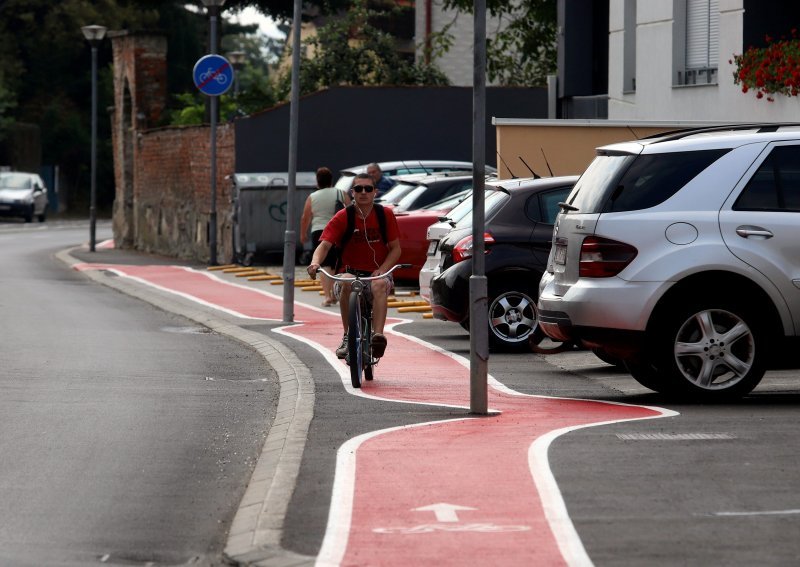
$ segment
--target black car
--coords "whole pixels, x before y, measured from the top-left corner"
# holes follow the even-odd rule
[[[558,203],[564,201],[579,177],[560,177],[504,181],[491,183],[500,189],[487,195],[485,206],[485,270],[488,286],[489,333],[490,345],[496,350],[522,350],[528,348],[528,338],[538,325],[537,303],[539,282],[545,269],[552,241],[553,224],[559,210]],[[431,280],[431,302],[434,318],[460,323],[465,329],[469,329],[469,281],[472,270],[472,216],[467,214],[439,243],[441,272]]]

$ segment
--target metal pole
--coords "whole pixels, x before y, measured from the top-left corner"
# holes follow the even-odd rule
[[[90,192],[90,252],[96,251],[96,175],[97,115],[97,46],[95,41],[91,44],[92,64],[92,108],[91,131],[91,169]]]
[[[217,189],[216,185],[217,179],[216,141],[217,135],[217,108],[218,100],[217,96],[211,96],[210,105],[210,148],[211,170],[211,206],[209,220],[209,237],[210,257],[209,264],[213,266],[217,265],[217,208],[216,197]],[[209,7],[210,25],[210,53],[215,55],[217,42],[217,21],[218,7]]]
[[[469,284],[470,304],[470,410],[472,414],[488,415],[488,321],[487,302],[488,288],[485,273],[485,245],[484,240],[485,216],[484,206],[485,168],[485,81],[486,59],[486,0],[474,0],[474,57],[473,102],[473,242],[472,273]]]
[[[300,36],[301,26],[301,0],[294,0],[292,52],[292,72],[290,106],[289,150],[287,202],[286,213],[286,226],[284,246],[283,271],[284,286],[283,293],[283,322],[293,322],[294,287],[296,236],[294,228],[294,198],[296,187],[297,154],[298,140],[299,105]]]

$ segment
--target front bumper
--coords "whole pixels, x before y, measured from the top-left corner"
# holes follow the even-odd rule
[[[33,214],[33,204],[28,204],[18,203],[0,202],[0,216],[25,216]]]

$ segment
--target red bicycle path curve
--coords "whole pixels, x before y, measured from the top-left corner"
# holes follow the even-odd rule
[[[490,377],[489,404],[492,415],[426,423],[375,431],[349,440],[339,448],[327,529],[316,564],[321,565],[545,565],[592,565],[572,524],[550,468],[547,453],[550,443],[561,434],[585,427],[677,415],[666,409],[608,402],[527,395],[512,391]],[[296,323],[277,331],[311,345],[326,357],[340,376],[344,390],[351,394],[398,402],[469,408],[469,368],[466,360],[392,328],[402,320],[388,318],[389,348],[375,371],[376,379],[355,390],[350,384],[349,369],[332,354],[342,335],[340,314],[295,302]],[[282,297],[247,286],[228,282],[212,273],[179,266],[152,266],[77,264],[75,270],[104,269],[240,317],[282,321]]]

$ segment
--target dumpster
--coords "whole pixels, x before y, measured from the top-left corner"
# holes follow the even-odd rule
[[[289,174],[283,171],[274,173],[237,173],[232,176],[233,186],[233,248],[236,261],[247,266],[270,255],[283,255],[286,224],[288,185]],[[296,172],[296,190],[294,194],[294,228],[296,235],[296,262],[304,248],[299,244],[300,220],[306,199],[316,187],[316,176],[314,172]]]

